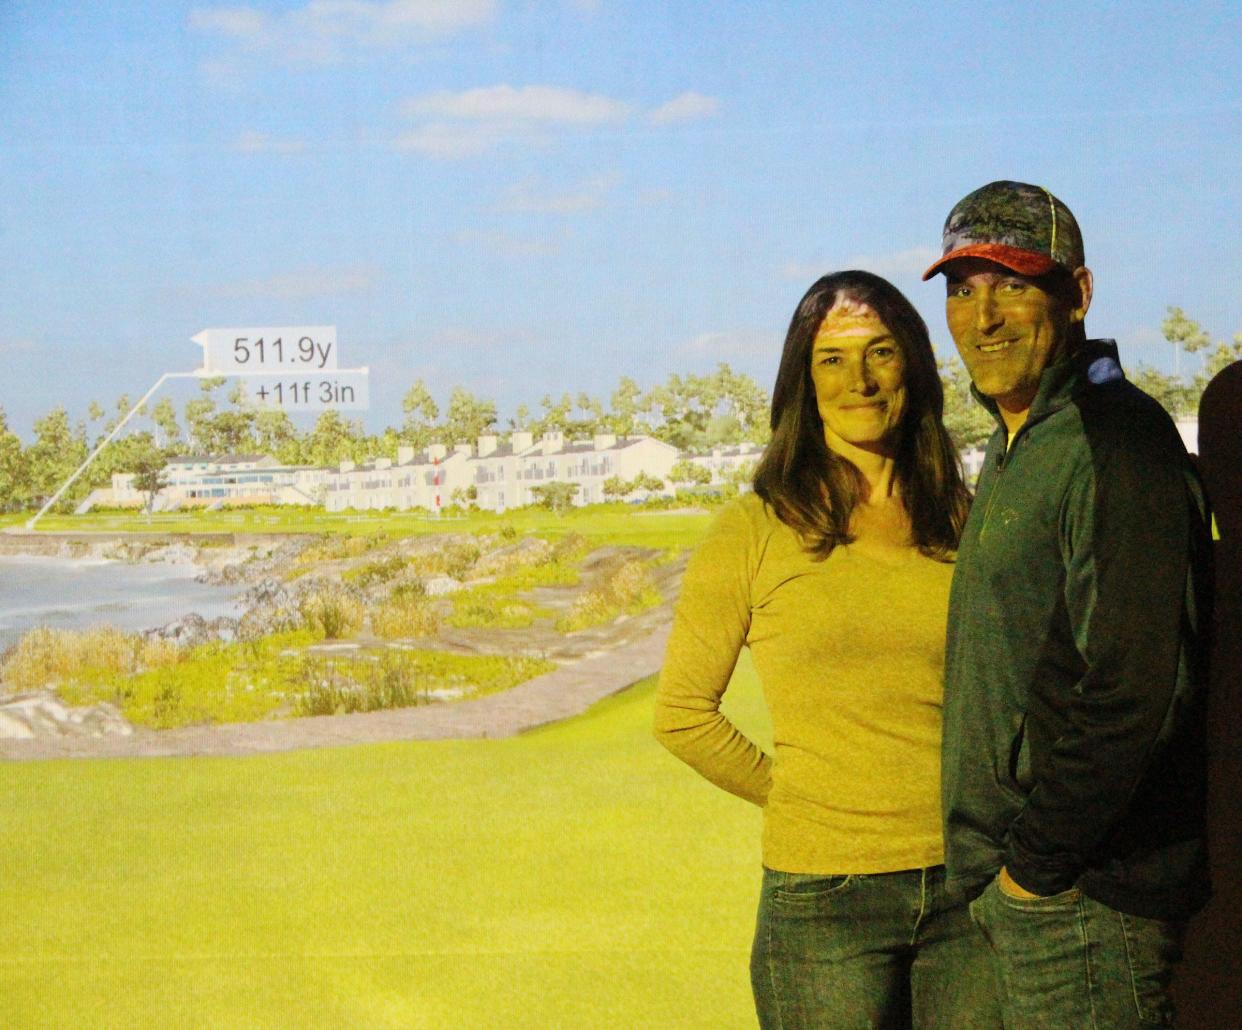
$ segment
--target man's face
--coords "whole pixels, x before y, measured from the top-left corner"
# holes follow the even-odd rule
[[[1086,304],[1074,309],[1044,290],[1036,281],[988,260],[965,258],[950,262],[945,269],[947,289],[946,310],[948,326],[967,369],[980,392],[996,400],[1005,414],[1024,417],[1035,395],[1042,371],[1065,353],[1070,326],[1085,315]]]

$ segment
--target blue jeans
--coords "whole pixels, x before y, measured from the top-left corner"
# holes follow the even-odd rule
[[[1184,924],[1144,918],[1121,913],[1083,895],[1077,888],[1049,897],[1025,900],[1004,894],[995,879],[970,905],[971,916],[981,928],[994,954],[1007,1030],[1035,1030],[1039,1028],[1110,1030],[1175,1025],[1169,991],[1172,967],[1180,957]]]
[[[996,985],[990,956],[964,905],[950,903],[944,893],[944,868],[939,867],[879,874],[822,876],[764,870],[751,964],[751,978],[760,1025],[765,1030],[884,1028],[979,1030],[1001,1027]]]

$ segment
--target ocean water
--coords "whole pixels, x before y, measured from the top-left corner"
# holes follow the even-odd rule
[[[0,557],[0,651],[13,643],[31,628],[42,625],[65,629],[78,629],[108,623],[127,632],[159,627],[194,611],[206,618],[241,614],[237,603],[241,592],[238,586],[211,586],[196,582],[197,566],[165,563],[129,564],[120,562],[22,556]]]

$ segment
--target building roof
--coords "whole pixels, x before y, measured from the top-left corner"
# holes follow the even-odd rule
[[[265,454],[225,454],[223,455],[193,455],[181,456],[170,459],[167,463],[168,465],[204,463],[218,465],[229,465],[259,463],[265,461],[279,465],[275,458]]]

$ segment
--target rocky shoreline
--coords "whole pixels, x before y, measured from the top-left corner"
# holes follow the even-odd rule
[[[242,615],[207,619],[194,613],[141,634],[185,649],[209,642],[254,641],[304,624],[306,604],[325,592],[370,612],[392,590],[395,580],[368,581],[357,574],[398,560],[416,565],[439,552],[463,547],[473,555],[455,575],[429,572],[413,575],[419,592],[443,605],[458,590],[491,582],[508,569],[545,560],[554,548],[539,538],[476,537],[458,534],[401,538],[326,554],[323,535],[198,534],[193,536],[98,534],[7,534],[0,534],[0,555],[30,555],[53,558],[192,564],[200,570],[195,578],[210,585],[239,587]],[[622,653],[640,646],[644,638],[667,629],[683,565],[681,561],[654,568],[655,583],[665,603],[642,614],[566,634],[545,622],[522,629],[441,627],[434,635],[412,644],[461,654],[489,655],[528,654],[569,666],[613,652]],[[41,754],[61,753],[50,741],[65,741],[66,754],[97,753],[91,739],[110,754],[108,742],[134,736],[135,730],[113,704],[67,707],[52,688],[8,694],[0,683],[0,742],[50,742]],[[602,570],[633,557],[642,549],[606,547],[591,552],[581,566],[584,585],[595,581]],[[583,588],[544,586],[528,592],[545,610],[566,611]],[[348,639],[311,646],[311,650],[405,647],[411,642],[380,640],[366,628]],[[384,718],[372,712],[375,724],[404,725],[407,719],[438,719],[445,728],[456,724],[452,718],[408,715]],[[293,726],[307,719],[279,720],[287,729],[270,731],[294,747],[301,734]],[[179,739],[177,730],[140,730],[141,738]],[[0,746],[11,757],[35,756],[28,745],[14,752]],[[522,719],[532,725],[544,720],[534,711]],[[233,728],[232,733],[264,734],[265,730]],[[478,710],[489,712],[506,702],[489,702]],[[464,735],[492,735],[476,726]],[[210,736],[215,728],[203,725],[196,732]]]

